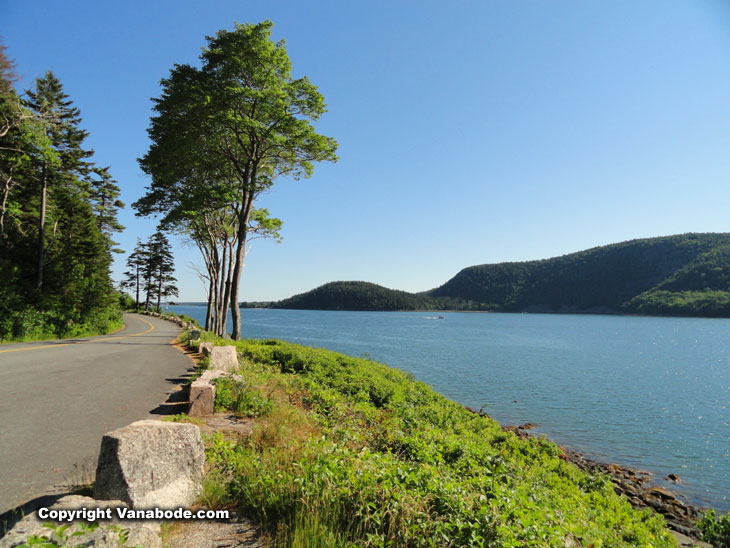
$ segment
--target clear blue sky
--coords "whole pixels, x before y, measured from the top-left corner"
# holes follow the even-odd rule
[[[282,180],[259,202],[284,221],[283,244],[256,241],[246,262],[242,283],[243,300],[280,299],[333,280],[364,280],[415,292],[438,286],[464,267],[476,264],[545,258],[623,240],[688,232],[726,232],[730,227],[730,10],[722,1],[391,1],[126,1],[122,2],[72,1],[17,2],[0,0],[0,33],[27,87],[48,69],[53,70],[80,109],[98,165],[110,165],[128,205],[142,195],[148,182],[135,161],[146,152],[151,97],[159,96],[159,82],[175,63],[196,63],[205,37],[239,22],[273,21],[275,39],[285,38],[296,76],[308,75],[326,98],[329,110],[316,127],[340,143],[338,164],[318,166],[311,180]],[[203,286],[188,265],[201,262],[194,247],[174,241],[181,300],[204,300]],[[127,229],[119,240],[127,252],[154,230],[155,221],[137,219],[129,206],[120,217]],[[123,269],[123,256],[114,269],[117,280]]]

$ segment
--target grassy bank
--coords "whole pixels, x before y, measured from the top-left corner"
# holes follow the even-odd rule
[[[647,511],[637,511],[614,493],[611,483],[605,477],[586,475],[565,460],[558,446],[540,439],[520,440],[491,420],[472,413],[404,373],[371,361],[277,341],[237,341],[243,382],[219,387],[218,405],[236,410],[240,415],[257,418],[251,437],[236,444],[218,435],[209,441],[208,456],[213,466],[204,485],[204,503],[213,506],[236,506],[260,522],[274,546],[469,546],[652,547],[675,546],[675,541],[663,527],[663,519]]]

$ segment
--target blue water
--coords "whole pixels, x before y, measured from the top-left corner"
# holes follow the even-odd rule
[[[411,373],[447,397],[477,409],[481,407],[503,424],[538,423],[537,432],[597,459],[653,472],[655,484],[667,486],[693,503],[730,511],[730,320],[577,315],[445,313],[445,320],[432,319],[436,313],[412,312],[348,312],[245,309],[243,313],[244,338],[274,338],[369,357]],[[204,306],[174,306],[173,311],[187,314],[204,323]],[[682,478],[681,484],[667,484],[662,478],[672,471]]]

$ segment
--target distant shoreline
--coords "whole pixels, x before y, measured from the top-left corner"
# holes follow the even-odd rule
[[[712,316],[665,314],[649,314],[631,313],[616,311],[597,311],[593,310],[587,311],[561,311],[539,310],[514,311],[482,310],[438,309],[356,309],[314,308],[289,308],[254,306],[246,306],[246,303],[239,303],[242,309],[252,310],[256,309],[271,310],[312,311],[335,312],[404,312],[441,314],[448,313],[485,314],[540,315],[549,315],[610,316],[648,318],[673,318],[696,319],[729,320],[730,316]],[[170,306],[207,306],[207,302],[180,302]]]

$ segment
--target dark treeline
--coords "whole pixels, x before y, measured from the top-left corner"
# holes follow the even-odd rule
[[[117,211],[124,205],[118,198],[120,192],[107,167],[96,166],[91,160],[94,152],[83,145],[88,133],[81,128],[80,112],[65,93],[59,80],[51,71],[38,78],[31,89],[20,92],[13,86],[16,79],[14,66],[0,45],[0,279],[0,340],[69,336],[106,331],[121,324],[119,294],[113,290],[109,271],[112,253],[118,251],[112,235],[124,228],[117,222]]]
[[[423,293],[407,293],[364,282],[334,282],[270,305],[275,308],[362,310],[480,310],[502,311],[632,313],[658,315],[704,316],[730,316],[730,234],[686,234],[657,238],[635,240],[596,248],[546,260],[479,265],[466,268],[440,287]]]

